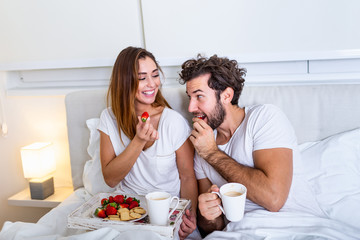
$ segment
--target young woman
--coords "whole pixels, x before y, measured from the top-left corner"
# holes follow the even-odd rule
[[[191,212],[188,211],[179,232],[180,238],[184,238],[196,228],[197,185],[193,165],[194,149],[188,138],[190,131],[187,121],[178,113],[171,108],[162,95],[160,89],[161,84],[160,77],[161,70],[154,57],[151,53],[141,48],[129,47],[120,52],[114,65],[108,92],[108,108],[102,112],[98,128],[100,132],[100,155],[103,175],[106,183],[111,187],[116,187],[122,191],[131,194],[143,195],[153,191],[165,191],[177,196],[191,200],[193,208]],[[141,121],[141,116],[146,111],[150,116],[145,122]]]

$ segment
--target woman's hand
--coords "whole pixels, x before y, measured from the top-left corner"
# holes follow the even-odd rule
[[[137,137],[141,140],[146,142],[153,141],[157,140],[159,137],[158,131],[154,128],[152,124],[151,125],[150,117],[148,118],[146,122],[142,122],[141,118],[142,117],[138,116],[138,123],[136,127],[136,133],[135,137]]]
[[[182,217],[183,222],[181,223],[179,231],[179,236],[180,240],[183,240],[195,230],[197,226],[196,223],[196,216],[194,212],[187,209]]]

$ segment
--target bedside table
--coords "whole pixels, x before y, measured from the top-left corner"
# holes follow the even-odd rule
[[[54,192],[54,194],[43,200],[31,199],[30,190],[29,188],[25,189],[22,191],[8,198],[8,205],[19,206],[34,207],[53,208],[60,204],[63,201],[72,193],[73,193],[73,188],[71,187],[55,187]]]

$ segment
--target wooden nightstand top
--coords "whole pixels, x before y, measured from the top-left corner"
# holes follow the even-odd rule
[[[72,193],[73,193],[73,188],[71,187],[55,187],[55,189],[54,194],[43,200],[41,200],[31,199],[30,193],[30,189],[28,188],[27,188],[20,192],[8,198],[8,204],[10,205],[19,206],[34,207],[38,207],[51,208],[55,207],[63,201]]]

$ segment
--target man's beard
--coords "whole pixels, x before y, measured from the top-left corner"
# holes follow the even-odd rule
[[[216,105],[214,109],[214,113],[209,116],[208,117],[208,124],[213,130],[217,128],[223,123],[226,113],[224,108],[220,100],[218,100]]]

